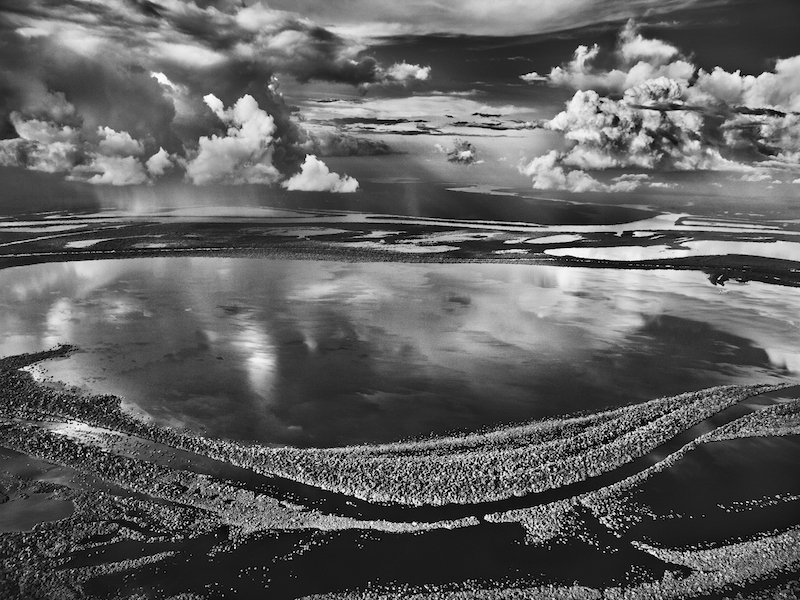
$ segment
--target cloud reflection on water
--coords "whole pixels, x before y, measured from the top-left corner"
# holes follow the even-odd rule
[[[4,354],[41,349],[62,341],[79,345],[85,352],[44,366],[51,375],[98,392],[121,394],[160,422],[200,428],[216,435],[283,443],[322,445],[388,440],[434,432],[463,429],[621,404],[720,383],[767,381],[797,373],[800,336],[794,315],[798,290],[754,284],[714,288],[701,273],[670,271],[626,271],[506,265],[420,265],[191,258],[162,258],[37,265],[0,271]]]

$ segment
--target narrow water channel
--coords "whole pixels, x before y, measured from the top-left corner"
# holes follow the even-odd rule
[[[323,490],[316,487],[277,477],[264,477],[256,488],[251,487],[257,480],[248,477],[248,482],[241,481],[245,486],[277,498],[297,502],[325,513],[368,520],[386,520],[396,522],[431,522],[460,519],[471,516],[481,517],[485,514],[537,506],[572,497],[617,483],[648,468],[702,435],[752,412],[752,408],[737,404],[706,419],[644,455],[618,468],[598,476],[550,490],[498,501],[468,504],[451,504],[436,506],[412,506],[397,504],[368,502],[351,496]]]
[[[753,407],[740,402],[704,420],[640,457],[606,473],[554,489],[496,501],[468,504],[450,504],[435,506],[413,506],[396,503],[378,503],[365,501],[355,497],[330,491],[284,478],[260,475],[252,471],[190,452],[173,448],[146,440],[139,440],[147,450],[139,458],[152,460],[162,464],[224,479],[235,486],[314,509],[327,514],[366,520],[385,520],[395,522],[431,522],[460,519],[472,516],[480,518],[485,514],[538,506],[569,498],[617,483],[654,465],[700,436],[754,411]],[[134,438],[126,436],[129,442]]]

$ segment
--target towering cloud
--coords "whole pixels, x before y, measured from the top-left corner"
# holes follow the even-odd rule
[[[547,78],[542,78],[534,73],[523,75],[522,79],[529,81],[545,79],[555,85],[570,87],[580,90],[593,90],[621,94],[626,90],[652,79],[664,77],[686,85],[695,73],[695,66],[683,57],[677,48],[660,40],[648,39],[639,34],[633,21],[629,21],[620,34],[617,47],[612,57],[618,66],[609,70],[598,69],[594,65],[602,51],[597,44],[590,48],[582,45],[575,50],[572,60],[564,65],[553,68]]]
[[[198,153],[186,164],[186,175],[189,180],[197,184],[205,184],[215,182],[227,182],[236,184],[249,183],[274,183],[282,177],[272,162],[273,154],[273,137],[276,131],[275,120],[260,107],[252,96],[246,95],[239,99],[231,109],[225,109],[222,101],[211,93],[203,99],[218,118],[228,126],[226,134],[200,138]]]
[[[698,68],[675,47],[663,41],[645,38],[630,21],[620,34],[617,46],[611,55],[616,66],[609,69],[595,67],[601,48],[578,47],[570,63],[553,69],[545,79],[532,72],[521,77],[530,82],[546,81],[552,85],[571,87],[578,90],[563,111],[544,126],[560,133],[574,144],[569,151],[549,154],[521,167],[521,171],[532,177],[535,187],[542,189],[598,190],[611,188],[591,182],[586,170],[633,168],[648,170],[749,170],[765,166],[797,168],[800,161],[800,134],[797,130],[798,115],[791,112],[800,108],[800,56],[776,61],[775,71],[753,76],[727,72],[718,67],[710,73]],[[625,191],[618,184],[616,191]]]
[[[710,73],[700,69],[694,89],[728,104],[752,107],[772,107],[778,110],[800,112],[800,55],[776,61],[774,72],[766,72],[757,76],[742,75],[740,71],[729,73],[719,67],[714,68]]]
[[[274,165],[276,148],[281,142],[274,118],[261,108],[252,96],[246,95],[241,98],[230,108],[226,109],[222,101],[212,94],[204,96],[204,101],[211,110],[227,127],[226,134],[200,138],[198,148],[186,165],[186,178],[196,184],[221,183],[244,184],[272,184],[281,181],[285,175]],[[306,156],[299,171],[282,184],[290,190],[345,192],[355,192],[359,183],[351,177],[342,177],[329,171],[328,167],[314,155],[310,154]],[[163,164],[163,159],[157,159],[159,164]]]
[[[152,156],[146,161],[145,165],[148,172],[152,177],[158,177],[162,176],[173,168],[174,166],[173,158],[168,154],[164,148],[160,148],[158,152]]]
[[[711,146],[706,139],[704,115],[694,110],[661,110],[662,106],[669,106],[678,101],[683,91],[680,85],[668,78],[658,78],[629,89],[620,102],[600,96],[594,91],[578,91],[565,109],[547,124],[549,128],[563,133],[567,139],[576,142],[575,147],[561,159],[564,164],[585,169],[600,169],[624,167],[637,167],[647,169],[688,170],[724,168],[729,165],[717,148]]]

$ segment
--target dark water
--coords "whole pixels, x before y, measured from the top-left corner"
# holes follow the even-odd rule
[[[224,545],[226,530],[170,547],[178,554],[162,562],[126,573],[98,578],[89,583],[87,591],[100,594],[110,591],[141,592],[155,598],[186,592],[207,593],[213,598],[293,598],[308,594],[338,591],[369,586],[392,586],[395,590],[404,585],[458,585],[469,579],[485,586],[495,582],[579,584],[598,586],[660,579],[667,567],[676,568],[626,545],[622,545],[595,523],[588,533],[596,539],[595,545],[576,540],[544,546],[525,545],[523,529],[515,524],[489,524],[453,530],[439,530],[413,535],[348,530],[341,532],[274,532],[254,537],[233,547]],[[226,549],[223,553],[208,552],[217,545]],[[82,564],[78,559],[71,566]]]
[[[42,364],[48,375],[95,392],[121,394],[127,406],[159,422],[235,439],[314,446],[387,441],[450,431],[473,431],[483,427],[636,402],[718,384],[785,381],[800,372],[800,333],[796,320],[800,291],[757,284],[714,288],[701,273],[626,271],[503,265],[413,265],[231,259],[161,258],[35,265],[0,271],[0,353],[8,355],[72,342],[83,350],[68,359]]]
[[[649,539],[660,545],[675,547],[713,544],[742,538],[746,539],[765,531],[782,530],[798,525],[800,519],[800,436],[741,439],[703,444],[670,468],[654,476],[642,485],[634,500],[650,507],[653,513],[631,529],[629,535],[636,539]]]
[[[59,520],[70,516],[74,510],[74,506],[71,501],[52,498],[52,494],[33,493],[21,497],[14,494],[7,501],[0,503],[0,532],[21,531],[31,531],[35,525],[39,523]],[[0,486],[0,499],[4,496],[4,490]]]
[[[282,202],[276,199],[269,203],[274,206],[283,206],[294,209],[333,209],[402,216],[451,219],[485,220],[503,222],[525,222],[546,225],[592,225],[625,223],[652,217],[659,213],[650,209],[597,204],[566,202],[553,199],[498,196],[444,189],[427,183],[408,182],[385,184],[363,181],[362,192],[354,195],[341,194],[333,199],[330,194],[318,193],[293,193]]]
[[[796,290],[753,284],[714,289],[700,273],[634,272],[512,266],[357,264],[231,259],[148,259],[43,265],[0,271],[0,352],[12,354],[70,342],[84,348],[80,354],[44,365],[48,374],[95,391],[123,394],[127,406],[162,423],[190,426],[217,435],[268,442],[323,445],[390,440],[452,430],[472,430],[501,423],[623,404],[723,383],[777,382],[795,378],[800,368]],[[640,497],[657,514],[681,513],[679,519],[643,519],[622,541],[610,535],[590,514],[581,514],[583,535],[544,546],[526,545],[520,525],[483,523],[474,527],[418,533],[275,531],[231,544],[225,531],[182,542],[129,541],[71,555],[68,567],[95,565],[168,551],[176,554],[152,565],[93,579],[86,590],[101,595],[140,592],[153,599],[190,591],[215,597],[284,598],[370,586],[460,585],[467,579],[487,587],[494,582],[602,586],[661,579],[665,570],[684,572],[630,546],[628,537],[672,545],[724,540],[797,524],[796,500],[731,514],[719,509],[771,495],[796,493],[797,439],[733,442],[702,447],[647,483]],[[537,504],[605,485],[650,465],[656,454],[672,451],[708,427],[706,423],[625,469],[557,492],[483,506],[410,509],[346,503],[348,499],[241,474],[241,484],[301,498],[325,511],[424,521]],[[712,426],[748,411],[753,402],[715,417]]]
[[[395,522],[431,522],[460,519],[472,516],[481,518],[486,514],[536,506],[569,498],[613,484],[641,472],[705,433],[754,411],[750,404],[757,404],[761,398],[757,396],[722,411],[702,421],[640,457],[600,475],[551,490],[498,500],[464,505],[454,504],[435,506],[412,506],[393,503],[375,503],[283,478],[265,476],[193,453],[169,448],[160,444],[142,440],[138,450],[133,446],[117,445],[114,451],[177,468],[214,476],[226,481],[231,485],[318,510],[324,513],[367,520],[385,520]],[[763,402],[772,402],[768,397]]]

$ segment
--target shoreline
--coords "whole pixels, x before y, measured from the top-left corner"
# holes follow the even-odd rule
[[[118,397],[88,396],[48,387],[20,369],[38,361],[67,356],[76,348],[66,345],[52,350],[0,359],[0,398],[6,403],[2,445],[54,463],[70,466],[125,490],[123,495],[55,488],[58,497],[73,502],[76,511],[63,520],[39,523],[31,531],[0,534],[0,555],[12,556],[7,549],[28,546],[41,553],[56,538],[74,554],[131,540],[169,539],[161,531],[191,548],[211,534],[227,539],[219,552],[235,555],[238,548],[260,543],[263,535],[332,535],[327,544],[345,543],[351,535],[396,536],[444,536],[441,540],[478,539],[487,535],[515,536],[518,527],[524,532],[524,552],[549,552],[560,545],[598,544],[600,552],[621,552],[636,564],[648,564],[649,576],[621,585],[593,583],[585,590],[630,596],[693,597],[692,590],[719,591],[733,587],[785,585],[800,569],[800,556],[789,542],[799,536],[797,524],[740,541],[718,540],[713,550],[668,548],[615,537],[626,531],[626,518],[619,513],[633,490],[652,474],[666,469],[703,442],[756,435],[800,435],[797,402],[741,412],[738,403],[755,393],[768,393],[797,385],[792,383],[763,387],[729,386],[621,407],[478,432],[388,444],[320,449],[266,448],[188,434],[147,424],[122,411]],[[453,513],[451,505],[411,508],[407,520],[392,514],[359,514],[362,494],[329,486],[324,470],[308,479],[321,466],[349,485],[365,473],[364,490],[376,490],[372,483],[388,480],[382,473],[388,468],[403,486],[442,479],[422,468],[418,477],[399,468],[429,460],[466,459],[464,465],[449,464],[447,471],[478,476],[474,483],[455,482],[454,490],[471,489],[482,479],[496,479],[481,457],[518,456],[526,460],[507,471],[524,473],[529,486],[535,483],[537,457],[548,456],[548,462],[571,477],[580,464],[624,455],[614,444],[631,442],[642,459],[665,448],[637,441],[640,429],[659,433],[677,446],[653,465],[597,488],[588,469],[583,480],[590,489],[579,489],[548,467],[552,496],[538,496],[534,507],[525,496],[514,499],[515,505],[503,508],[502,500],[483,505],[478,497],[470,498]],[[127,559],[94,565],[39,556],[33,563],[51,589],[88,585],[90,590],[140,570],[174,568],[181,552],[169,549],[138,560]],[[288,467],[306,487],[291,497],[272,490],[251,488],[235,480],[191,469],[192,453],[256,474],[276,475]],[[124,528],[102,534],[135,504],[138,511],[175,521],[175,525],[147,525],[147,534]],[[353,513],[331,512],[301,492],[322,487],[347,492],[341,500]],[[554,264],[524,259],[509,260],[416,256],[398,262],[455,263]],[[532,578],[522,588],[532,597],[557,593],[571,598],[578,588],[558,587],[553,579]],[[277,249],[230,250],[230,256],[273,257]],[[155,443],[149,455],[132,450],[132,434]],[[704,420],[729,413],[731,418],[714,423],[710,433],[703,430]],[[320,260],[313,252],[296,248],[281,258],[296,258],[300,249],[309,260]],[[22,568],[13,580],[31,585],[31,571]],[[708,417],[695,405],[692,398],[703,398],[708,395]],[[688,568],[714,558],[719,570]],[[148,256],[186,256],[187,252],[149,251]],[[765,562],[761,555],[764,547],[783,549]],[[176,463],[164,445],[183,450],[182,459]],[[97,533],[67,541],[76,528]],[[355,260],[371,260],[372,252],[350,252]],[[508,590],[524,582],[522,577],[498,588]],[[442,510],[430,519],[414,512]],[[200,251],[201,256],[219,256],[223,250]],[[96,251],[79,253],[86,261],[97,257]],[[690,440],[679,437],[693,427],[697,430]],[[53,426],[36,425],[44,419],[57,420]],[[612,476],[617,472],[607,465],[600,472]],[[279,579],[286,590],[294,589],[288,580]],[[742,576],[730,564],[745,565]],[[95,543],[75,542],[99,535]],[[326,260],[342,260],[328,251]],[[91,428],[110,427],[106,433]]]
[[[98,491],[79,491],[52,484],[46,490],[74,504],[75,511],[62,520],[41,523],[28,532],[0,533],[0,556],[21,544],[35,550],[36,584],[31,583],[31,571],[20,567],[13,579],[29,589],[64,590],[64,585],[96,590],[128,574],[176,568],[184,556],[194,556],[194,546],[205,547],[207,537],[217,540],[215,553],[233,554],[264,542],[264,536],[328,535],[326,544],[351,544],[351,535],[369,535],[376,543],[393,544],[396,536],[434,536],[442,540],[471,539],[470,545],[487,535],[516,538],[515,527],[523,526],[526,538],[519,551],[544,558],[559,549],[594,547],[598,558],[606,554],[647,566],[648,575],[618,583],[564,586],[545,576],[527,576],[497,584],[494,593],[483,587],[459,587],[465,598],[502,597],[516,588],[530,597],[594,598],[606,594],[628,597],[694,597],[693,592],[785,586],[800,569],[800,553],[794,541],[800,533],[797,525],[742,540],[719,541],[711,548],[683,549],[619,538],[627,525],[616,514],[629,495],[648,475],[667,468],[700,443],[713,440],[717,431],[730,435],[769,435],[785,415],[797,415],[797,400],[790,411],[780,404],[781,410],[741,411],[718,423],[710,433],[700,427],[693,439],[645,470],[611,485],[538,506],[454,520],[397,522],[327,515],[314,508],[241,487],[234,482],[186,470],[161,450],[153,449],[159,460],[126,457],[121,450],[58,434],[33,422],[23,423],[13,414],[26,413],[28,418],[42,419],[54,402],[65,401],[69,394],[48,388],[19,369],[39,361],[67,355],[76,349],[67,346],[44,352],[0,359],[3,396],[16,389],[22,402],[13,402],[2,429],[6,438],[17,428],[20,442],[10,445],[30,455],[72,466],[129,490],[121,495]],[[90,397],[86,403],[77,395],[67,413],[83,414],[82,422],[120,419],[113,435],[130,437],[124,431],[143,433],[179,448],[192,440],[201,444],[194,450],[212,449],[225,441],[199,438],[145,424],[121,413],[115,397]],[[37,555],[53,541],[70,535],[71,556],[89,556],[89,552],[131,539],[151,545],[154,553],[141,558],[98,563]],[[376,446],[373,452],[413,451],[417,444],[425,454],[442,445],[475,444],[468,435]],[[515,431],[558,441],[558,419],[511,427]],[[780,394],[792,384],[747,388],[731,386],[718,391],[740,392],[731,405],[734,409],[752,393]],[[404,597],[410,592],[436,598],[436,586],[413,587],[374,597]],[[271,590],[277,598],[297,598],[293,585],[281,576]],[[517,442],[503,429],[472,435],[504,444]],[[613,423],[612,413],[641,410],[642,404],[604,412],[598,425]],[[109,528],[112,522],[125,522],[134,506],[140,524]],[[331,454],[371,452],[369,446],[329,449]],[[593,421],[593,414],[566,418],[567,422]],[[737,429],[726,425],[745,417],[748,426]],[[661,413],[660,404],[673,398],[643,403]],[[779,435],[800,435],[798,426]],[[335,598],[360,597],[344,591]],[[275,454],[295,449],[262,449]],[[87,533],[74,538],[76,528]],[[91,593],[74,598],[96,598]],[[764,548],[772,549],[765,559]]]

